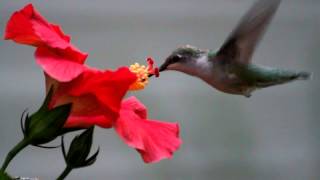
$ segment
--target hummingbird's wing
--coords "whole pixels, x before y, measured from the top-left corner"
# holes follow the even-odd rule
[[[242,18],[239,24],[231,34],[217,53],[216,56],[226,61],[236,61],[242,63],[250,63],[255,48],[265,32],[267,27],[272,19],[281,1],[282,0],[258,0]]]

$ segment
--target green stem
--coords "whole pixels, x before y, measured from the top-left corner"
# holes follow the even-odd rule
[[[69,166],[66,166],[66,167],[59,177],[58,176],[57,180],[62,180],[71,172],[73,168]]]
[[[3,180],[13,180],[13,178],[9,176],[6,172],[0,171],[0,179]]]
[[[5,160],[0,170],[4,172],[11,161],[19,152],[27,146],[29,145],[29,140],[28,140],[24,138],[23,140],[22,140],[12,149],[11,150],[7,155]]]

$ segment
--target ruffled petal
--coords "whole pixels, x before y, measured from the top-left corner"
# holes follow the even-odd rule
[[[124,101],[123,101],[120,112],[120,116],[115,122],[114,126],[116,131],[126,144],[131,147],[136,149],[141,155],[145,163],[154,163],[166,158],[171,158],[174,152],[179,149],[182,142],[179,136],[179,125],[175,123],[162,122],[154,120],[149,120],[141,117],[146,117],[146,110],[143,104],[136,99],[135,97],[131,97]]]
[[[53,85],[54,89],[54,94],[48,108],[51,108],[68,103],[73,103],[71,113],[69,117],[66,122],[65,127],[74,127],[85,128],[90,127],[94,125],[97,125],[103,128],[108,128],[112,127],[113,120],[117,118],[118,114],[110,110],[110,108],[103,106],[96,97],[95,94],[85,94],[77,96],[73,96],[69,93],[78,86],[72,81],[67,83],[61,83],[53,79],[49,75],[45,74],[47,92]]]
[[[97,125],[104,128],[110,128],[119,115],[120,104],[122,99],[126,93],[131,83],[135,82],[135,75],[130,72],[127,68],[121,68],[116,71],[102,71],[86,67],[85,71],[80,76],[69,82],[60,82],[54,79],[47,74],[45,74],[47,91],[51,86],[55,87],[54,95],[50,104],[50,108],[71,102],[73,103],[71,114],[65,125],[67,127],[80,127],[85,128],[93,125]]]
[[[73,58],[72,54],[68,54],[68,52],[66,49],[65,53],[59,53],[59,50],[50,49],[46,47],[38,47],[35,53],[35,58],[37,63],[43,70],[45,72],[52,77],[57,80],[61,82],[67,82],[72,80],[77,77],[82,73],[84,72],[86,68],[84,65],[77,63],[71,60]]]
[[[72,61],[83,64],[87,57],[87,53],[82,52],[75,47],[70,43],[70,37],[64,34],[61,28],[57,25],[49,23],[33,6],[32,4],[28,4],[22,9],[14,13],[9,20],[6,27],[5,34],[5,39],[11,39],[18,43],[30,45],[38,47],[43,46],[47,46],[47,47],[60,50],[61,54],[67,53],[68,54],[72,54]]]
[[[41,44],[41,40],[39,38],[35,33],[33,29],[31,20],[30,19],[33,15],[34,10],[32,5],[28,3],[22,10],[18,11],[17,11],[12,15],[7,24],[5,32],[5,38],[6,40],[11,39],[18,43],[33,45],[37,45]]]
[[[111,128],[112,126],[112,122],[117,116],[113,113],[108,116],[102,115],[82,115],[84,116],[77,115],[79,116],[73,115],[69,116],[65,125],[64,126],[64,127],[69,128],[79,127],[80,128],[87,128],[91,127],[95,125],[99,126],[103,128]]]
[[[122,67],[115,71],[110,71],[108,70],[104,71],[94,70],[90,69],[84,72],[83,75],[78,78],[74,83],[74,87],[70,93],[71,95],[76,96],[80,96],[84,94],[95,94],[97,99],[105,106],[109,108],[115,112],[119,112],[122,99],[125,95],[128,90],[130,85],[135,82],[136,78],[135,74],[131,73],[127,67]]]

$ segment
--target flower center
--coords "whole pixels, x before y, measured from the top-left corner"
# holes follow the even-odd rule
[[[129,87],[129,90],[133,90],[131,91],[137,90],[141,90],[145,88],[145,87],[149,82],[149,75],[155,75],[157,78],[159,75],[159,69],[156,67],[154,67],[154,60],[151,58],[147,58],[147,60],[148,66],[142,65],[141,65],[138,63],[132,64],[134,65],[130,65],[129,70],[137,76],[137,80]]]

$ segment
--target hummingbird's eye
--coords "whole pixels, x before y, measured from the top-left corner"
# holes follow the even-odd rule
[[[178,54],[173,56],[172,55],[171,62],[171,63],[175,63],[181,61],[182,60],[182,56]]]

